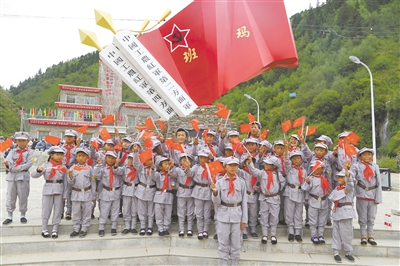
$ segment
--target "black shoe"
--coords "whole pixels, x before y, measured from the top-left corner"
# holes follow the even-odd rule
[[[170,236],[170,233],[167,229],[165,232],[164,230],[165,236]]]
[[[153,234],[153,230],[152,229],[148,229],[146,234],[147,236],[151,236]]]
[[[294,235],[293,234],[289,234],[288,239],[291,243],[292,242],[294,241]]]
[[[261,240],[262,245],[263,244],[267,244],[268,237],[267,236],[263,236]]]
[[[130,229],[125,229],[122,231],[122,235],[125,235],[129,233],[130,231]]]
[[[201,231],[199,234],[198,232],[198,240],[202,240],[203,239],[203,235]]]
[[[115,229],[111,229],[111,235],[113,236],[117,235],[117,230]]]
[[[64,219],[68,220],[71,220],[71,214],[66,214],[66,218]]]
[[[213,238],[214,240],[218,241],[218,235],[216,233]]]
[[[295,240],[298,242],[302,242],[302,237],[299,235],[295,235]]]
[[[20,220],[20,222],[24,224],[27,223],[27,219],[25,217],[21,217]]]
[[[192,230],[188,230],[187,232],[187,236],[190,237],[194,236],[193,235],[193,234]]]
[[[100,237],[104,237],[105,235],[105,231],[103,230],[99,230],[99,235]]]
[[[79,237],[82,238],[83,238],[87,235],[87,231],[80,231],[79,233]]]
[[[207,239],[208,237],[208,232],[204,231],[203,234],[203,238]]]
[[[61,217],[62,220],[64,218],[64,214],[62,212]]]
[[[319,240],[317,236],[313,236],[312,238],[311,236],[311,241],[315,244],[320,244]]]
[[[326,224],[326,226],[332,226],[332,224],[331,220],[328,220]]]
[[[143,227],[140,231],[140,235],[143,236],[146,234],[146,231]]]
[[[305,223],[305,227],[307,228],[311,228],[310,227],[309,223]]]
[[[342,261],[340,256],[339,255],[335,255],[334,258],[334,259],[337,263],[341,263]]]
[[[277,243],[277,238],[274,236],[272,236],[271,239],[271,243],[274,245],[278,244]]]
[[[319,236],[319,238],[318,239],[320,244],[325,244],[326,243],[323,237],[324,236]]]
[[[131,233],[135,235],[139,234],[137,233],[139,232],[135,229],[131,229]]]
[[[247,234],[243,234],[243,240],[248,240],[248,238]]]
[[[119,212],[119,218],[123,218],[123,216],[122,212]]]
[[[71,238],[73,238],[79,235],[79,232],[75,231],[73,231],[70,235]]]
[[[43,231],[41,235],[45,238],[50,238],[51,237],[48,231],[44,231],[44,233]]]
[[[252,233],[251,234],[252,238],[254,239],[258,239],[258,234],[254,232]]]
[[[3,225],[7,225],[11,223],[12,223],[12,219],[7,218],[7,219],[3,221]]]
[[[350,262],[354,262],[355,260],[353,256],[349,254],[350,255],[345,255],[345,256]]]
[[[58,237],[58,232],[57,231],[53,231],[52,234],[52,236],[50,236],[54,239],[57,239]]]
[[[179,231],[179,235],[177,236],[181,237],[184,237],[184,231]]]
[[[159,231],[158,234],[160,237],[164,237],[165,236],[165,232],[163,231]]]

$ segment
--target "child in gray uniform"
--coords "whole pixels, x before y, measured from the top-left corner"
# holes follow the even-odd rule
[[[284,187],[286,180],[278,170],[277,172],[278,166],[280,163],[279,159],[275,157],[271,157],[264,160],[264,166],[265,170],[260,170],[255,168],[251,160],[251,154],[247,161],[249,172],[260,180],[260,190],[261,188],[259,199],[260,203],[261,221],[262,230],[263,236],[261,240],[261,244],[267,244],[268,236],[268,228],[271,228],[271,244],[277,244],[276,231],[277,226],[279,218],[280,192]]]
[[[377,245],[377,244],[373,236],[373,228],[377,210],[377,205],[382,202],[382,192],[380,172],[377,164],[373,162],[373,149],[363,148],[358,153],[358,161],[351,166],[352,175],[356,181],[355,189],[356,203],[356,209],[358,217],[358,222],[360,226],[361,242],[362,246],[368,243],[372,245]]]
[[[111,235],[117,235],[117,223],[119,212],[121,190],[122,182],[124,171],[123,167],[119,167],[119,159],[115,153],[109,150],[105,155],[105,163],[103,166],[101,158],[97,158],[97,164],[94,168],[94,173],[95,177],[99,180],[102,185],[102,189],[99,195],[100,203],[99,231],[99,236],[103,237],[105,234],[104,230],[108,215],[111,211]]]
[[[156,221],[158,228],[158,235],[162,237],[163,236],[170,236],[169,228],[171,223],[172,208],[173,198],[172,189],[176,188],[175,182],[169,172],[170,167],[173,167],[174,163],[172,159],[171,162],[167,157],[157,156],[155,165],[159,172],[151,171],[151,177],[156,183],[156,192],[153,200],[155,207],[154,206]]]
[[[334,260],[340,264],[341,260],[339,253],[343,244],[345,256],[350,262],[354,262],[354,258],[351,254],[353,250],[352,244],[353,234],[353,218],[355,218],[355,212],[353,207],[354,191],[354,183],[349,173],[350,162],[346,161],[343,166],[344,170],[336,174],[338,185],[329,195],[329,200],[334,203],[334,206],[332,214],[333,222],[333,230],[332,235],[333,239],[332,243],[332,247],[334,254]]]
[[[71,198],[72,204],[73,231],[70,235],[70,237],[74,237],[78,236],[82,238],[86,236],[88,228],[89,228],[91,219],[92,204],[94,204],[96,197],[96,180],[91,166],[86,163],[89,156],[89,150],[81,148],[76,149],[76,156],[77,164],[73,166],[68,170],[69,182],[72,188]]]
[[[48,162],[37,168],[35,172],[30,175],[34,178],[38,178],[43,175],[45,182],[42,194],[42,236],[45,238],[50,238],[50,235],[48,231],[48,222],[53,208],[53,229],[51,237],[56,239],[58,236],[58,227],[61,220],[61,216],[63,209],[63,199],[65,199],[67,192],[67,168],[61,163],[64,156],[64,150],[57,146],[53,146],[48,151],[49,156]]]
[[[123,200],[123,218],[125,225],[121,235],[125,235],[130,232],[133,234],[137,234],[136,226],[137,218],[137,197],[135,196],[136,188],[138,185],[137,171],[133,164],[133,157],[134,157],[133,153],[129,153],[127,157],[128,158],[127,163],[124,167],[125,171],[122,194]]]
[[[32,159],[34,154],[33,150],[29,149],[28,145],[30,138],[29,134],[26,132],[16,132],[13,137],[17,145],[17,147],[9,152],[4,162],[5,165],[8,171],[6,178],[7,184],[7,194],[6,207],[8,215],[6,220],[3,221],[3,225],[11,224],[13,213],[16,207],[17,196],[19,200],[19,210],[21,214],[20,219],[21,223],[26,223],[27,221],[25,215],[27,210],[27,206],[30,187],[29,185],[30,177],[29,169],[32,165]]]
[[[307,176],[304,183],[302,185],[302,189],[309,193],[309,210],[308,210],[311,235],[311,241],[315,244],[324,244],[325,242],[323,235],[328,216],[329,208],[327,197],[331,188],[329,180],[321,174],[324,172],[324,164],[320,161],[314,161],[309,165],[312,169],[311,176]]]
[[[239,160],[233,156],[224,161],[226,172],[223,178],[219,179],[216,184],[211,183],[212,195],[212,201],[218,208],[217,216],[218,216],[218,236],[219,248],[218,246],[219,255],[222,261],[222,265],[228,265],[228,260],[230,256],[232,260],[232,265],[237,265],[237,263],[240,258],[240,252],[241,246],[240,235],[245,228],[248,219],[247,214],[247,201],[246,186],[243,180],[236,175],[239,167]]]

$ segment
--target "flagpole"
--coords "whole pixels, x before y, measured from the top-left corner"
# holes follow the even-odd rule
[[[304,139],[305,142],[306,140],[306,139],[308,132],[308,127],[307,125]]]
[[[227,127],[227,123],[230,116],[231,111],[230,109],[227,117],[227,118],[225,122],[225,129]]]

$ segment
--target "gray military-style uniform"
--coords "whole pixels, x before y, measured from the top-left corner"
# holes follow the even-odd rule
[[[299,181],[299,170],[294,167],[289,160],[285,160],[286,176],[286,186],[285,190],[283,194],[285,202],[284,206],[285,210],[285,221],[288,227],[288,234],[300,235],[302,227],[303,209],[303,205],[305,198],[305,193],[301,186],[305,179],[307,175],[307,171],[301,166],[302,174],[301,181]]]
[[[92,208],[92,203],[96,198],[96,180],[94,176],[94,171],[92,167],[87,164],[82,165],[78,164],[72,167],[72,178],[68,178],[68,181],[71,186],[72,190],[71,196],[72,206],[73,230],[76,232],[83,231],[87,231],[90,225]]]
[[[111,229],[117,229],[117,224],[120,206],[120,196],[122,192],[122,183],[124,171],[124,167],[114,167],[114,165],[108,166],[110,165],[97,164],[94,168],[94,173],[95,177],[99,180],[103,187],[103,188],[99,194],[100,204],[99,231],[104,230],[108,215],[111,210],[111,223],[112,221]],[[110,187],[110,169],[111,167],[114,175],[112,186]]]
[[[65,144],[60,147],[64,150],[65,153],[62,161],[63,163],[67,168],[68,169],[72,166],[77,163],[76,158],[76,149],[79,148],[75,145],[76,144],[70,145]],[[71,198],[72,188],[69,183],[64,184],[67,188],[67,192],[65,204],[66,206],[66,214],[71,214],[72,210],[72,203]],[[70,156],[68,163],[67,160],[67,154],[69,150]],[[70,149],[66,148],[69,147]]]
[[[168,231],[171,223],[172,208],[173,198],[171,183],[173,178],[170,174],[156,171],[151,171],[151,177],[156,183],[156,190],[153,201],[155,206],[154,205],[154,209],[157,227],[159,232]],[[163,191],[164,182],[168,178],[168,185]]]
[[[233,183],[235,188],[234,195],[231,192],[228,196],[229,184],[229,177],[226,175],[215,182],[218,189],[217,197],[212,194],[212,200],[215,205],[218,206],[217,219],[219,224],[217,233],[219,245],[218,250],[220,258],[227,263],[230,255],[232,261],[236,261],[240,259],[241,242],[240,238],[241,232],[240,227],[240,223],[247,223],[248,218],[246,186],[244,180],[235,175]]]
[[[136,229],[138,203],[138,199],[135,195],[139,180],[137,176],[137,169],[127,164],[124,167],[125,170],[122,193],[123,203],[123,218],[125,225],[124,229]],[[130,176],[130,172],[132,175]]]
[[[139,178],[139,184],[136,189],[135,195],[138,199],[138,214],[141,226],[140,229],[152,229],[153,225],[154,217],[154,203],[153,201],[156,190],[156,185],[155,181],[151,177],[151,173],[152,169],[141,164],[138,153],[134,153],[134,166],[137,171],[137,178]],[[146,219],[147,221],[147,228],[146,225]]]
[[[248,166],[250,173],[255,176],[260,180],[260,188],[261,190],[259,198],[260,203],[261,219],[260,224],[261,222],[263,236],[268,236],[268,228],[271,228],[271,236],[276,236],[276,231],[277,225],[279,221],[280,197],[280,191],[284,188],[286,180],[279,171],[273,171],[273,184],[272,182],[269,192],[267,189],[268,179],[268,175],[265,170],[260,170],[255,168],[253,163],[249,163]]]
[[[328,193],[327,191],[326,195],[322,188],[322,179],[314,175],[310,175],[310,183],[304,182],[302,185],[302,189],[309,193],[310,196],[308,201],[309,203],[309,207],[308,211],[311,236],[323,236],[325,226],[327,222],[328,215],[329,209],[329,203],[327,197],[331,188],[330,186]]]
[[[248,218],[248,222],[247,226],[244,231],[244,234],[247,234],[247,227],[250,227],[251,233],[256,233],[256,228],[258,217],[258,203],[259,193],[255,191],[255,187],[256,187],[258,182],[259,182],[258,178],[252,175],[245,170],[239,169],[237,173],[237,175],[243,179],[245,183],[246,192],[248,200],[247,201]]]
[[[53,227],[53,231],[58,232],[58,227],[61,220],[61,215],[63,211],[63,198],[66,198],[67,192],[68,189],[66,185],[68,181],[67,178],[67,170],[65,166],[60,164],[54,166],[51,162],[47,162],[41,166],[43,166],[44,170],[40,172],[36,171],[32,172],[31,177],[36,179],[43,175],[45,182],[43,187],[42,196],[42,231],[48,231],[48,222],[53,208],[53,215],[52,219]],[[54,176],[50,179],[51,171],[53,167],[57,169]]]
[[[362,162],[358,161],[350,167],[351,174],[354,178],[356,183],[355,186],[356,208],[357,213],[358,217],[358,222],[360,226],[360,232],[361,236],[373,235],[373,229],[377,211],[377,203],[382,203],[382,194],[381,179],[378,165],[374,163],[371,163],[370,166],[375,174],[369,182],[364,175],[364,171],[366,167]]]
[[[340,190],[339,186],[332,190],[329,196],[329,200],[335,204],[332,214],[333,224],[333,230],[332,235],[333,239],[332,244],[332,248],[335,255],[339,255],[339,251],[340,251],[343,243],[344,250],[347,255],[351,255],[353,249],[352,245],[353,233],[353,219],[356,218],[354,209],[353,205],[354,193],[354,183],[351,178],[346,178],[346,185]],[[344,188],[348,191],[346,195],[344,191]]]
[[[34,151],[28,148],[24,149],[22,153],[22,161],[17,167],[15,162],[19,159],[19,154],[16,149],[22,150],[17,147],[9,152],[5,160],[9,163],[8,168],[9,172],[6,177],[7,185],[7,195],[6,206],[7,212],[9,217],[12,217],[13,213],[16,208],[16,201],[18,195],[19,203],[19,209],[21,216],[25,216],[28,209],[28,199],[30,188],[30,175],[29,170],[32,165],[32,160],[34,153]]]

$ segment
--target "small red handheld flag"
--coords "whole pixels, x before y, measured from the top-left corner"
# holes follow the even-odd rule
[[[352,132],[350,132],[345,138],[344,136],[344,140],[345,140],[350,143],[354,145],[357,145],[359,141],[360,137],[356,134]]]
[[[324,164],[324,162],[318,160],[318,162],[317,160],[314,166],[313,166],[311,170],[314,171],[315,171],[319,168],[321,168]]]
[[[224,119],[228,119],[228,118],[230,114],[230,110],[228,109],[220,109],[222,110],[218,110],[218,111],[214,113],[218,116]]]
[[[145,147],[149,149],[152,149],[153,145],[153,140],[152,142],[151,138],[147,138],[146,140],[145,138],[144,145]]]
[[[251,125],[249,124],[241,124],[240,127],[240,132],[243,133],[247,133],[251,131]]]
[[[149,130],[154,128],[154,123],[152,118],[150,118],[152,117],[148,118],[144,121],[147,129]]]
[[[156,135],[155,134],[154,132],[145,131],[145,133],[144,131],[140,138],[146,139],[151,137]]]
[[[114,123],[114,119],[113,115],[109,114],[111,115],[107,115],[104,119],[103,117],[102,122],[104,124]]]
[[[248,113],[248,119],[250,123],[256,121],[255,117],[250,113]]]
[[[82,127],[76,128],[76,130],[77,132],[82,133],[86,133],[87,130],[89,126],[87,125]]]
[[[94,140],[90,143],[93,148],[95,148],[96,151],[100,150],[99,149],[99,143],[95,140]]]
[[[166,126],[167,125],[160,120],[157,120],[158,125],[159,125],[161,130],[165,130],[164,129]]]
[[[199,131],[199,120],[197,119],[193,119],[191,120],[190,121],[190,122],[193,128],[196,132],[197,134]]]
[[[147,160],[152,159],[153,153],[152,155],[152,151],[153,150],[149,149],[147,150],[146,150],[141,153],[140,152],[139,158],[142,164],[144,164]]]
[[[173,138],[167,138],[166,137],[165,142],[169,150],[171,150],[171,149],[174,144],[175,143]]]
[[[55,136],[47,135],[45,137],[45,142],[46,142],[54,146],[59,144],[61,139],[61,138]]]
[[[180,151],[181,153],[185,153],[184,149],[183,149],[181,144],[177,143],[175,143],[172,145],[172,149]]]
[[[216,160],[216,161],[209,163],[208,164],[209,169],[211,174],[213,175],[223,171],[225,170],[223,166],[220,161]]]
[[[10,138],[8,138],[8,139],[1,143],[0,144],[0,152],[4,152],[5,151],[9,148],[12,147],[13,143],[12,139]]]
[[[225,109],[226,109],[226,106],[224,104],[216,102],[216,106],[218,107],[218,110]]]
[[[99,136],[103,139],[101,140],[105,141],[111,138],[111,136],[109,132],[108,132],[106,128],[104,128],[100,131]]]
[[[291,128],[291,120],[287,120],[281,124],[282,129],[283,133],[287,133]]]
[[[309,136],[315,134],[318,127],[319,126],[307,126],[306,135],[307,136]]]
[[[303,126],[306,117],[305,116],[301,116],[303,117],[300,117],[295,120],[294,121],[292,125],[292,128],[294,128],[298,127]]]
[[[261,135],[260,137],[262,140],[266,140],[269,132],[269,130],[265,129],[264,130]]]

